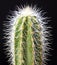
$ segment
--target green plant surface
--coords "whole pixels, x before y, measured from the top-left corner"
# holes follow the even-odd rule
[[[37,21],[37,18],[34,16],[23,16],[25,17],[20,17],[17,22],[18,22],[16,26],[15,24],[16,29],[15,27],[15,39],[14,37],[15,43],[14,42],[15,48],[14,46],[15,49],[15,55],[14,53],[15,57],[15,65],[42,65],[42,48],[40,38],[40,32],[41,34],[40,30],[41,30],[39,25]]]

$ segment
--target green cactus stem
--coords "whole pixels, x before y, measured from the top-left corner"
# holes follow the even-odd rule
[[[48,44],[48,40],[47,42],[45,42],[46,40],[45,35],[48,36],[46,35],[47,31],[43,21],[44,17],[43,19],[40,15],[40,12],[36,11],[37,10],[30,8],[29,6],[24,8],[23,9],[18,12],[17,11],[17,16],[16,17],[11,20],[11,24],[12,24],[12,20],[14,21],[13,25],[10,29],[13,31],[11,32],[12,31],[8,31],[12,33],[10,34],[11,36],[10,37],[12,41],[10,42],[12,42],[10,46],[11,47],[11,51],[13,58],[12,57],[13,60],[12,65],[45,65],[44,60],[45,62],[45,55],[47,52],[46,53],[48,46],[47,48]],[[12,39],[11,37],[12,35]]]
[[[37,20],[35,16],[26,16],[26,17],[21,17],[19,19],[15,29],[16,28],[15,31],[17,31],[15,32],[15,39],[14,40],[15,40],[15,44],[14,44],[15,45],[15,65],[41,65],[42,64],[42,46],[41,46],[41,42],[40,42],[40,34],[41,32],[39,31],[40,30],[39,24],[37,23]],[[37,30],[38,32],[35,31]],[[35,27],[33,28],[33,27]],[[34,29],[34,28],[36,28]],[[35,29],[37,29],[35,30]]]

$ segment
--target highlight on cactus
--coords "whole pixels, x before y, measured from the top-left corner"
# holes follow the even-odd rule
[[[34,7],[28,6],[26,6],[22,8],[17,7],[19,8],[17,8],[18,10],[12,12],[11,11],[12,15],[7,16],[8,21],[5,21],[4,27],[5,25],[5,31],[4,29],[5,33],[4,31],[5,35],[4,38],[8,39],[7,40],[5,46],[7,46],[6,48],[6,52],[8,59],[8,63],[9,61],[10,65],[46,65],[46,62],[48,54],[50,43],[48,42],[49,32],[50,31],[48,31],[50,27],[48,27],[46,26],[48,22],[47,21],[45,17],[42,17],[42,14],[43,12],[39,10]]]

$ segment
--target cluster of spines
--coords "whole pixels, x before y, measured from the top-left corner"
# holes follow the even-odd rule
[[[34,15],[36,16],[30,15],[32,16],[26,16],[28,15],[23,16],[21,15],[23,12],[20,14],[20,13],[18,10],[17,13],[13,13],[17,15],[14,17],[13,15],[12,18],[9,22],[10,22],[10,27],[9,26],[7,23],[5,26],[10,28],[7,28],[5,34],[6,32],[6,34],[5,38],[9,38],[7,41],[6,47],[7,45],[8,47],[6,50],[9,56],[10,56],[9,61],[11,64],[16,65],[43,65],[44,64],[45,65],[45,61],[47,58],[46,59],[47,52],[45,51],[48,51],[49,42],[47,40],[47,36],[48,38],[47,34],[49,34],[47,30],[48,29],[50,28],[48,27],[47,27],[44,25],[48,23],[43,21],[45,18],[44,18],[38,15],[42,13],[35,11],[34,10]],[[11,61],[11,60],[12,58],[12,62]],[[37,17],[36,15],[37,13]],[[10,17],[11,19],[11,16]]]

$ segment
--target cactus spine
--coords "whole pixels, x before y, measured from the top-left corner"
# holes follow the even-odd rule
[[[11,45],[10,44],[11,50],[9,53],[11,52],[12,53],[11,57],[13,57],[12,60],[12,65],[43,65],[44,64],[45,65],[44,61],[45,59],[45,54],[47,50],[48,49],[45,50],[46,47],[47,49],[47,46],[45,46],[49,44],[47,42],[45,43],[46,38],[45,37],[46,34],[44,33],[48,33],[47,32],[45,28],[45,24],[44,26],[45,22],[41,21],[44,19],[40,16],[39,17],[39,12],[38,14],[36,10],[35,12],[32,8],[28,7],[25,7],[24,9],[19,12],[17,12],[16,18],[12,17],[14,18],[12,19],[10,23],[11,23],[12,24],[11,22],[12,22],[12,20],[14,21],[12,27],[10,29],[13,31],[8,31],[12,33],[13,34],[9,34],[12,35],[12,39],[11,36],[10,37],[12,41],[12,43],[10,43]],[[13,46],[13,50],[12,48]]]

